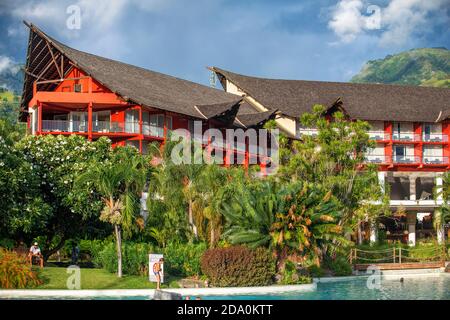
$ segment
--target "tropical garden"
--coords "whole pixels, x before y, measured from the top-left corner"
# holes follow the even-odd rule
[[[378,183],[376,167],[362,166],[364,154],[372,145],[367,132],[369,125],[362,121],[348,122],[340,111],[334,114],[334,122],[323,118],[325,109],[317,104],[311,113],[305,114],[301,120],[306,127],[318,127],[318,136],[306,136],[301,142],[280,137],[280,164],[276,173],[262,178],[257,175],[258,168],[227,167],[204,164],[176,164],[170,158],[177,141],[167,142],[164,146],[152,145],[148,155],[141,155],[133,146],[113,147],[106,137],[91,142],[80,136],[25,136],[17,125],[8,120],[0,120],[0,283],[2,288],[66,288],[65,269],[70,263],[72,249],[78,246],[82,273],[82,288],[151,288],[148,278],[148,253],[163,253],[165,260],[164,267],[168,277],[165,286],[179,286],[183,279],[201,282],[207,281],[214,286],[236,286],[307,283],[316,275],[347,275],[352,272],[347,256],[357,240],[354,235],[362,223],[384,213],[388,214],[387,199]],[[16,253],[18,247],[30,245],[34,240],[39,243],[46,265],[44,269],[30,268],[25,259]],[[441,219],[449,221],[449,209],[444,207]],[[267,129],[274,128],[274,123],[268,122]]]

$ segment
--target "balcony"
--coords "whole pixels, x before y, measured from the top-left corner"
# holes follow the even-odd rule
[[[389,134],[384,132],[385,131],[369,131],[368,133],[369,137],[371,140],[380,141],[386,141],[390,140],[390,136]]]
[[[423,164],[426,165],[448,165],[449,163],[449,157],[445,156],[423,156]]]
[[[402,142],[416,142],[421,141],[421,137],[419,134],[409,133],[402,133],[394,132],[392,135],[392,139],[393,141]]]
[[[423,134],[422,137],[423,142],[448,142],[448,135],[435,133],[430,133],[432,134]]]
[[[140,134],[140,127],[138,122],[128,122],[106,121],[92,121],[92,133],[111,134],[116,134],[120,133],[129,134]],[[42,120],[42,132],[63,133],[88,133],[88,121],[55,120]],[[142,124],[142,132],[144,136],[160,137],[164,136],[164,128],[152,125]]]

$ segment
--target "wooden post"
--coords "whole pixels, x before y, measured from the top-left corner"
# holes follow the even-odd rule
[[[399,251],[399,262],[401,265],[402,261],[402,250],[400,246]]]
[[[93,124],[92,123],[93,113],[92,111],[93,105],[92,101],[88,103],[88,140],[91,141],[92,139]]]
[[[38,124],[37,133],[38,135],[41,134],[42,130],[42,113],[43,115],[42,108],[42,104],[39,100],[37,103],[38,108],[37,110]]]
[[[396,249],[394,246],[393,251],[393,263],[396,263]]]
[[[142,107],[140,104],[139,109],[139,132],[140,136],[139,143],[139,150],[142,155],[143,152],[143,145],[142,147],[143,141],[143,118],[142,111]]]
[[[351,248],[350,253],[350,257],[349,261],[352,266],[353,262],[353,248]]]

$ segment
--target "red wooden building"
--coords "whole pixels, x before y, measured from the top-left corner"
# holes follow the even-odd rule
[[[22,104],[22,118],[28,122],[29,130],[35,135],[82,135],[91,140],[105,135],[112,140],[113,146],[130,144],[146,154],[149,143],[155,141],[164,142],[170,130],[182,128],[193,132],[194,121],[201,121],[202,131],[213,128],[223,130],[229,128],[258,128],[267,120],[275,116],[274,112],[261,113],[246,104],[241,107],[242,97],[195,83],[80,51],[69,47],[50,37],[34,25],[25,23],[30,29]],[[247,146],[235,144],[225,145],[227,160],[231,155],[242,154],[247,161],[251,155]],[[203,141],[205,146],[214,142]]]

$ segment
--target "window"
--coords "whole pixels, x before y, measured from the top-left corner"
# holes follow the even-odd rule
[[[394,151],[395,161],[398,162],[404,162],[406,159],[406,147],[403,145],[399,145],[401,146],[394,146]]]
[[[159,137],[163,137],[164,135],[164,122],[165,118],[163,114],[154,114],[150,115],[150,131],[151,135]],[[167,128],[168,130],[172,130],[172,119],[171,115],[166,117],[167,121]]]
[[[125,128],[127,133],[139,133],[139,111],[135,109],[131,109],[133,110],[126,110],[125,117]]]
[[[82,85],[80,84],[75,84],[74,87],[74,92],[82,92]]]
[[[109,132],[110,130],[110,111],[99,111],[93,113],[93,131],[96,132]]]

